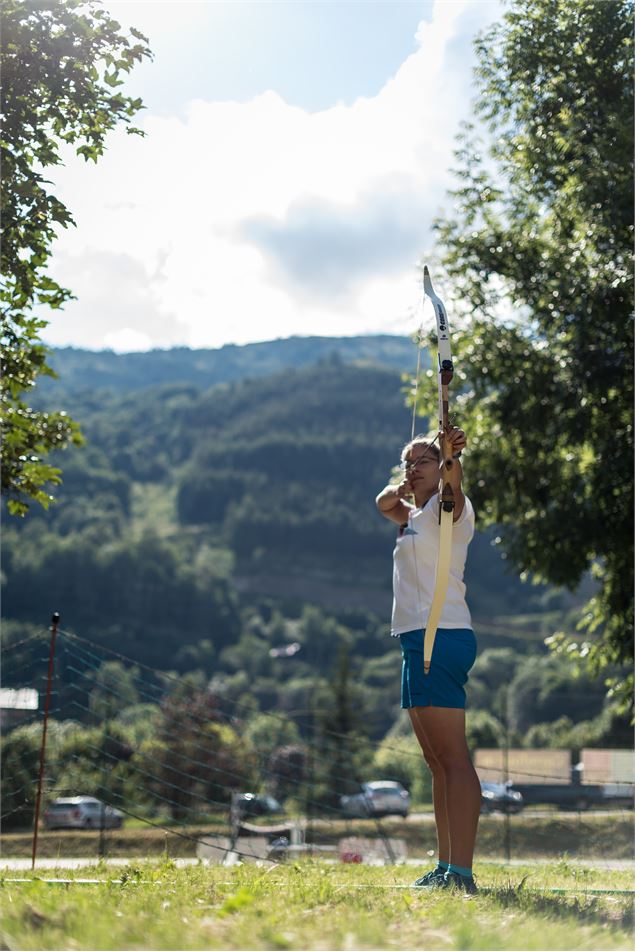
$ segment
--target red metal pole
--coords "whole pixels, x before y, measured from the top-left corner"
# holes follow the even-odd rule
[[[46,739],[52,682],[54,661],[55,643],[60,616],[57,612],[52,615],[49,661],[42,736],[40,753],[38,787],[36,801],[32,848],[32,871],[35,866],[37,847],[38,831],[45,760]]]

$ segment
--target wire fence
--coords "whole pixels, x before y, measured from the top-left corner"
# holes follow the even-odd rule
[[[250,736],[251,704],[211,692],[208,685],[155,668],[74,633],[59,630],[51,696],[48,749],[44,779],[40,853],[72,857],[89,854],[154,854],[167,849],[172,855],[213,855],[216,860],[245,860],[303,852],[363,857],[364,852],[388,861],[433,854],[437,841],[430,807],[407,819],[394,817],[399,806],[406,813],[407,800],[392,792],[384,803],[361,782],[375,778],[377,751],[423,775],[427,770],[420,753],[333,728],[317,713],[309,695],[305,708],[292,715],[278,711],[259,713],[261,731]],[[480,820],[479,854],[515,858],[569,856],[631,858],[632,812],[622,804],[608,813],[564,815],[548,809],[515,811],[519,802],[483,800],[497,812]],[[12,721],[4,725],[1,820],[5,854],[26,849],[25,841],[33,826],[42,715],[41,710],[8,711]],[[3,681],[44,692],[49,657],[46,631],[9,645],[3,652]],[[55,799],[91,795],[104,804],[96,814],[76,809],[71,829],[55,831],[56,813],[50,807]],[[528,782],[560,782],[563,777],[515,769]],[[403,779],[403,773],[389,775],[382,770],[383,783]],[[271,796],[283,803],[279,813]]]

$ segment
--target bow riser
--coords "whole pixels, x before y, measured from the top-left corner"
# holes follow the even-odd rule
[[[452,511],[454,507],[454,497],[452,488],[448,481],[449,472],[454,467],[453,455],[451,446],[444,436],[440,436],[440,450],[443,463],[442,484],[440,502],[439,521],[441,517],[441,511]],[[451,361],[445,361],[439,371],[439,431],[444,434],[449,428],[449,384],[453,376],[453,369]]]

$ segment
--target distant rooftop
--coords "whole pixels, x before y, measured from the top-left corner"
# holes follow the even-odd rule
[[[0,688],[0,709],[11,709],[34,710],[38,710],[38,691],[31,688],[20,688],[16,689],[6,688]]]

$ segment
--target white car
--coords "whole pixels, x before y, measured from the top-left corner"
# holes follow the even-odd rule
[[[360,793],[339,798],[342,811],[345,816],[362,818],[373,817],[378,817],[395,814],[407,817],[410,806],[410,797],[408,792],[399,782],[391,781],[375,781],[362,784]]]
[[[44,812],[43,820],[45,829],[49,830],[59,828],[99,829],[104,828],[121,828],[123,821],[123,815],[119,810],[104,804],[99,800],[93,797],[83,796],[59,798],[52,801]]]

